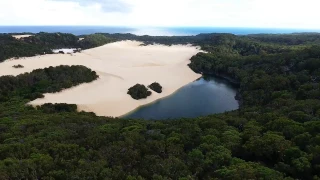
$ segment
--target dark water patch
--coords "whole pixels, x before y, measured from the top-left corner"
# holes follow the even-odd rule
[[[182,88],[172,95],[148,105],[141,107],[133,112],[123,117],[124,118],[142,119],[151,120],[159,120],[179,118],[190,118],[207,115],[221,113],[238,109],[239,107],[239,103],[235,98],[237,91],[237,87],[230,83],[226,80],[216,77],[211,77],[206,76],[201,78],[198,80],[189,84]]]

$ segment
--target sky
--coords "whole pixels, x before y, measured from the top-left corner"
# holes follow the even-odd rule
[[[320,5],[320,0],[0,0],[0,25],[82,25],[113,26],[140,27],[243,27],[276,28],[320,29],[320,13],[319,9]]]

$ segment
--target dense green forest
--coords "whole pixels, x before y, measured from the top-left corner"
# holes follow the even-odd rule
[[[51,93],[58,92],[64,89],[84,83],[90,82],[97,79],[98,75],[93,71],[83,66],[60,66],[56,67],[51,67],[43,69],[37,69],[30,73],[21,74],[15,77],[13,76],[0,76],[0,102],[4,102],[9,100],[13,97],[21,97],[26,99],[33,100],[40,97],[43,97],[42,93]]]
[[[19,39],[14,38],[11,34],[0,34],[0,62],[11,58],[28,57],[37,55],[50,54],[52,53],[52,49],[67,48],[76,48],[87,49],[97,47],[114,41],[114,39],[108,38],[102,35],[97,34],[82,36],[84,39],[80,41],[78,37],[72,34],[60,33],[46,33],[42,32],[37,34],[33,34],[32,36]]]
[[[85,67],[66,67],[50,68],[14,77],[0,77],[0,90],[2,97],[0,104],[0,179],[156,179],[178,179],[182,180],[195,179],[263,179],[276,180],[311,179],[316,180],[320,178],[320,34],[259,35],[237,36],[230,34],[204,34],[188,37],[157,37],[114,34],[103,34],[109,39],[126,40],[124,39],[140,40],[146,43],[179,44],[191,43],[202,47],[208,53],[200,53],[191,59],[190,68],[198,73],[217,75],[240,85],[237,97],[241,103],[240,109],[232,112],[189,119],[155,121],[120,119],[108,117],[97,117],[94,113],[76,112],[76,105],[58,104],[47,104],[36,108],[24,105],[33,98],[35,94],[57,91],[84,82],[88,82],[97,78],[95,73]]]

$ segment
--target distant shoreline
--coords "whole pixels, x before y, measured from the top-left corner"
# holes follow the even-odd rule
[[[140,27],[136,28],[132,27],[102,26],[0,26],[0,33],[12,33],[16,34],[45,32],[54,33],[58,32],[65,33],[70,33],[78,36],[81,35],[87,35],[97,33],[109,33],[113,34],[118,33],[124,34],[129,33],[137,35],[165,36],[187,36],[196,35],[204,33],[228,33],[238,35],[261,34],[280,34],[299,33],[304,32],[309,33],[316,32],[320,32],[320,29],[284,28],[255,28],[233,27]]]

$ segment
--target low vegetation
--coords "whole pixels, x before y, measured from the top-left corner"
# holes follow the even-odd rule
[[[13,68],[24,68],[24,66],[20,64],[16,65],[14,65]]]
[[[126,94],[129,94],[132,98],[136,100],[145,99],[153,93],[147,89],[144,85],[140,84],[136,84],[136,85],[128,89],[128,93]]]
[[[73,50],[73,53],[81,53],[82,51],[82,49],[80,48]]]
[[[159,83],[155,82],[150,85],[148,87],[154,91],[158,93],[162,93],[162,87]]]

